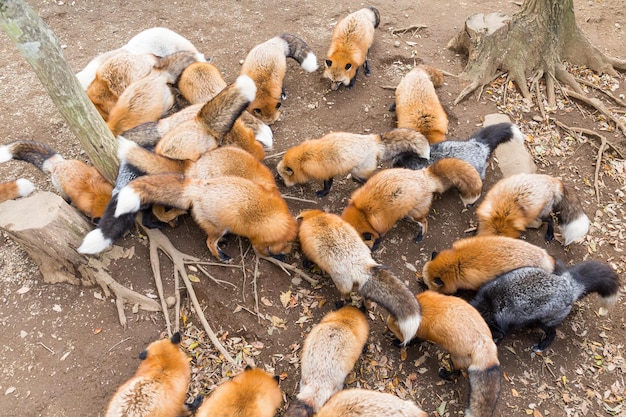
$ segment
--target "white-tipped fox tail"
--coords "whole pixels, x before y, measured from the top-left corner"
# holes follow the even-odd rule
[[[88,233],[84,238],[82,244],[77,250],[80,254],[97,254],[108,248],[113,243],[111,239],[105,238],[103,234],[101,229],[97,228]]]
[[[130,186],[126,186],[119,191],[118,197],[118,201],[115,212],[114,217],[117,218],[124,214],[128,213],[139,212],[141,205],[141,199],[138,193]]]

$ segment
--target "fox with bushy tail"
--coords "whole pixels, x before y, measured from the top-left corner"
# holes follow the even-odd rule
[[[12,160],[20,160],[30,163],[46,174],[50,174],[50,178],[54,186],[64,199],[71,203],[80,211],[93,220],[97,220],[101,218],[111,197],[113,186],[100,174],[96,168],[78,160],[66,159],[49,146],[39,142],[24,140],[18,140],[7,144],[0,146],[0,163]]]
[[[533,351],[540,352],[549,347],[556,337],[556,329],[569,314],[574,303],[579,299],[591,293],[597,293],[602,308],[607,309],[611,307],[617,302],[619,295],[619,277],[609,265],[596,261],[586,261],[566,269],[559,274],[550,273],[540,268],[527,267],[516,269],[501,275],[481,287],[471,303],[480,313],[490,327],[494,338],[498,342],[513,330],[537,323],[546,335],[532,347]]]
[[[4,201],[16,199],[20,197],[24,197],[30,195],[35,189],[35,185],[31,181],[21,178],[14,181],[2,183],[0,185],[0,203],[4,202]]]

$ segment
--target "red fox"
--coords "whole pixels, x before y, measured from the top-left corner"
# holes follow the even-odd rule
[[[129,85],[149,75],[159,58],[151,54],[136,54],[120,53],[106,60],[97,70],[93,81],[86,90],[88,96],[105,121],[107,121],[111,110],[115,105],[119,98]]]
[[[446,294],[453,294],[460,289],[477,290],[485,283],[493,279],[500,274],[522,267],[531,266],[541,268],[548,272],[553,272],[555,268],[555,259],[548,254],[546,250],[521,240],[502,236],[477,236],[458,240],[453,243],[452,247],[438,253],[433,251],[431,260],[424,265],[423,270],[424,283],[431,289]]]
[[[311,179],[318,180],[323,180],[324,188],[316,192],[318,197],[327,196],[335,176],[350,173],[357,181],[364,182],[376,171],[380,162],[389,160],[399,153],[405,151],[412,151],[425,158],[429,158],[429,146],[424,136],[410,129],[394,129],[383,134],[362,135],[344,132],[332,132],[318,139],[311,139],[289,148],[277,166],[277,170],[287,186],[304,183]]]
[[[471,303],[478,310],[490,327],[494,338],[498,342],[512,330],[538,323],[546,336],[531,348],[534,352],[544,351],[555,339],[557,326],[568,316],[575,301],[590,293],[598,293],[603,309],[611,308],[618,301],[620,284],[618,275],[609,265],[596,261],[585,261],[556,274],[547,272],[542,269],[530,267],[519,268],[501,275],[481,287]]]
[[[174,96],[171,90],[170,84],[175,84],[183,70],[197,59],[192,52],[178,52],[161,58],[153,68],[152,72],[147,76],[129,85],[119,97],[115,106],[111,109],[107,123],[114,136],[147,122],[154,122],[161,118],[172,106],[174,102]]]
[[[413,402],[409,400],[403,400],[392,394],[364,389],[355,388],[351,389],[344,389],[333,396],[319,411],[315,417],[366,417],[370,416],[385,417],[428,417],[428,413],[424,411]]]
[[[341,390],[348,373],[352,371],[365,346],[369,333],[369,325],[363,312],[353,306],[345,306],[337,310],[327,313],[318,324],[313,327],[304,341],[301,359],[301,370],[300,389],[295,400],[286,412],[285,417],[309,417],[319,410],[331,396]]]
[[[462,160],[454,158],[444,158],[425,168],[417,171],[403,168],[392,168],[381,171],[374,175],[360,188],[353,193],[341,217],[354,227],[369,247],[375,250],[385,234],[403,217],[418,223],[420,230],[415,239],[419,243],[427,231],[427,218],[435,192],[442,193],[454,186],[459,190],[461,199],[464,205],[472,204],[480,197],[482,182],[478,173],[473,166]]]
[[[94,79],[98,68],[108,59],[116,55],[124,53],[131,54],[152,54],[158,57],[163,57],[181,51],[188,51],[193,53],[197,61],[206,61],[204,55],[199,52],[191,42],[179,34],[169,29],[161,27],[154,27],[145,30],[139,33],[129,40],[127,44],[120,48],[103,53],[91,60],[85,68],[76,74],[76,76],[83,87],[86,91]]]
[[[237,124],[237,120],[254,97],[257,90],[253,81],[245,75],[237,78],[236,82],[226,87],[212,99],[200,107],[195,116],[176,125],[165,133],[155,146],[155,153],[175,159],[188,159],[193,161],[197,160],[200,156],[226,142],[226,137]],[[237,140],[235,135],[230,137],[233,146],[237,146],[249,152],[258,159],[262,159],[264,155],[263,147],[255,140],[253,131],[247,128]]]
[[[443,85],[443,76],[440,71],[429,65],[418,65],[409,72],[400,82],[396,89],[396,97],[394,106],[397,117],[397,127],[402,128],[411,128],[423,134],[428,140],[430,144],[435,144],[445,140],[448,132],[448,119],[434,88]]]
[[[337,90],[342,83],[348,89],[352,88],[355,84],[359,68],[363,66],[365,75],[369,77],[370,73],[368,54],[374,40],[375,29],[380,25],[380,12],[374,7],[370,6],[359,10],[350,14],[337,23],[333,31],[331,44],[328,50],[325,65],[324,77],[331,80],[331,90]]]
[[[196,62],[187,67],[183,72],[178,83],[178,87],[184,97],[192,104],[203,104],[211,100],[221,91],[227,86],[219,69],[212,64],[207,62]],[[224,143],[240,142],[236,138],[243,136],[246,128],[250,129],[254,132],[254,136],[262,145],[268,149],[272,149],[273,145],[273,134],[270,128],[265,124],[248,112],[243,112],[231,131],[226,136]]]
[[[431,341],[450,353],[453,368],[450,372],[441,367],[439,373],[440,377],[447,379],[467,368],[469,378],[470,390],[469,405],[465,413],[466,416],[479,417],[489,417],[493,415],[501,387],[501,371],[497,353],[497,349],[488,326],[476,309],[460,297],[445,295],[428,290],[415,295],[422,309],[423,317],[416,335],[420,339]],[[405,339],[394,318],[390,316],[387,321],[388,327],[400,341]]]
[[[68,200],[80,211],[92,219],[97,219],[101,218],[111,197],[113,187],[95,168],[79,160],[68,160],[64,158],[50,147],[42,143],[25,140],[18,140],[0,147],[0,163],[13,159],[29,162],[45,173],[50,174],[51,182],[64,199]]]
[[[31,181],[21,178],[14,181],[4,183],[0,183],[0,203],[5,201],[27,196],[35,190],[35,185]]]
[[[554,237],[553,221],[550,213],[558,213],[559,223],[563,236],[565,246],[582,238],[588,232],[590,221],[572,187],[564,183],[561,179],[542,174],[531,174],[521,173],[502,179],[491,188],[476,211],[479,220],[478,235],[501,235],[516,238],[528,227],[544,220],[548,223],[545,239],[550,242]]]
[[[266,417],[273,417],[282,402],[282,393],[278,383],[278,379],[261,369],[257,368],[247,368],[231,380],[219,385],[202,404],[195,413],[195,417],[238,417],[243,416]]]
[[[268,40],[254,47],[248,54],[244,61],[241,73],[252,77],[258,88],[256,97],[248,107],[249,111],[263,122],[269,125],[273,124],[280,116],[281,98],[284,98],[283,81],[287,68],[286,57],[290,57],[296,60],[306,72],[311,73],[318,69],[317,59],[310,47],[300,38],[290,34],[285,33]]]
[[[168,417],[186,414],[185,401],[188,386],[191,379],[191,371],[187,356],[180,350],[179,346],[181,339],[180,333],[176,333],[169,339],[163,339],[152,343],[138,356],[142,361],[133,377],[119,387],[108,405],[105,417]]]
[[[161,204],[185,210],[191,209],[192,215],[196,222],[208,235],[206,243],[209,251],[217,258],[227,263],[231,258],[218,247],[218,242],[227,231],[245,237],[250,240],[255,251],[264,256],[270,256],[286,254],[291,250],[291,244],[297,236],[297,220],[292,216],[286,203],[278,193],[268,193],[266,189],[247,179],[229,176],[203,180],[184,176],[180,174],[169,173],[143,176],[132,181],[119,192],[115,218],[127,213],[136,212],[143,206],[151,204]]]
[[[421,316],[419,306],[409,288],[390,271],[375,261],[371,255],[371,251],[355,230],[339,216],[319,210],[306,210],[297,217],[300,222],[298,235],[302,251],[308,260],[318,265],[320,269],[329,274],[343,298],[349,298],[350,291],[356,291],[366,299],[374,301],[383,307],[395,317],[406,336],[404,342],[408,342],[416,332],[419,325]]]

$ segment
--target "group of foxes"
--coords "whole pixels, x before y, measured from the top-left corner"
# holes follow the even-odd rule
[[[44,143],[22,140],[0,146],[0,162],[16,159],[30,162],[51,176],[53,184],[66,199],[98,225],[76,250],[85,254],[99,254],[132,227],[136,213],[144,210],[160,222],[170,223],[188,211],[207,236],[206,245],[213,256],[226,263],[232,259],[218,244],[227,232],[248,238],[257,255],[288,256],[296,240],[307,264],[315,264],[331,278],[345,302],[357,291],[367,305],[374,301],[390,313],[386,324],[403,347],[418,339],[431,341],[451,353],[452,369],[440,369],[440,376],[447,379],[466,370],[471,391],[465,416],[488,417],[494,413],[500,390],[501,373],[496,344],[513,329],[537,323],[546,334],[532,349],[543,352],[555,338],[556,329],[580,297],[596,291],[607,308],[617,301],[620,279],[608,265],[592,260],[569,267],[538,247],[516,238],[526,229],[547,222],[546,240],[554,239],[553,215],[557,218],[565,246],[584,238],[590,223],[573,188],[560,179],[540,174],[518,174],[501,180],[489,190],[475,211],[478,219],[477,236],[456,241],[451,247],[433,255],[423,268],[423,280],[428,289],[415,295],[392,271],[372,257],[384,237],[403,219],[416,224],[416,243],[427,237],[429,214],[434,195],[456,187],[464,206],[471,206],[481,197],[487,162],[499,143],[525,140],[516,124],[503,123],[482,128],[466,140],[447,140],[448,120],[434,89],[443,83],[442,73],[429,65],[418,65],[401,80],[395,94],[396,127],[380,134],[358,134],[338,131],[288,148],[275,170],[286,187],[320,180],[319,199],[329,194],[334,177],[349,175],[360,184],[341,214],[308,209],[293,217],[272,172],[262,161],[274,142],[270,126],[279,119],[287,57],[295,59],[307,73],[318,70],[317,57],[300,37],[283,33],[251,49],[235,82],[227,84],[220,73],[188,40],[166,28],[152,28],[138,34],[122,47],[97,56],[77,76],[87,94],[117,139],[120,174],[115,184],[107,183],[94,168],[75,160],[67,160]],[[190,375],[189,361],[179,347],[180,333],[155,342],[144,351],[136,375],[120,387],[110,402],[105,416],[177,416],[194,412],[196,416],[238,415],[274,416],[283,398],[277,379],[260,369],[247,369],[217,388],[206,400],[185,404]],[[286,411],[286,416],[427,416],[415,403],[387,394],[359,389],[343,389],[345,379],[365,347],[370,331],[365,313],[349,305],[328,313],[308,334],[302,349],[300,390]],[[365,7],[337,22],[323,67],[332,89],[353,88],[360,68],[369,76],[368,53],[381,17],[376,7]],[[22,179],[0,186],[0,201],[29,194],[35,186]],[[475,292],[470,302],[453,295],[461,288]],[[390,168],[379,170],[382,163],[390,163]]]

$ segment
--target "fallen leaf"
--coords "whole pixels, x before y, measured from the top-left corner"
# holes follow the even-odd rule
[[[195,275],[191,274],[189,274],[188,277],[191,282],[199,283],[200,282],[200,278]]]
[[[97,328],[93,330],[93,334],[96,335],[102,332],[103,329],[101,328]]]
[[[289,304],[291,300],[291,291],[285,291],[287,292],[282,292],[280,295],[280,300],[282,305],[286,308]]]

